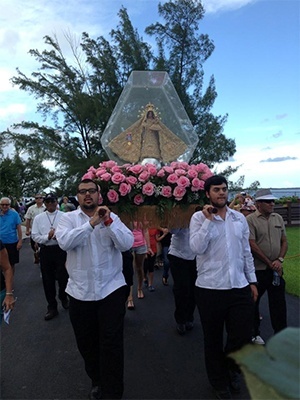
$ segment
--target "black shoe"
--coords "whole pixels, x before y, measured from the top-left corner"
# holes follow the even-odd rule
[[[187,321],[185,325],[186,329],[186,330],[190,331],[191,330],[194,328],[194,323],[190,321],[188,323]]]
[[[48,311],[45,315],[44,319],[47,321],[47,320],[51,320],[52,319],[58,315],[58,311],[56,310],[48,310]]]
[[[224,389],[220,390],[215,390],[215,394],[217,399],[232,399],[231,393],[230,393],[229,389]]]
[[[67,297],[65,300],[64,298],[61,302],[63,308],[65,309],[69,309],[69,300]]]
[[[238,393],[241,391],[240,378],[240,373],[235,371],[229,371],[230,387],[230,388],[233,392]]]
[[[185,324],[183,324],[177,323],[177,324],[176,328],[178,332],[180,335],[184,335],[186,332],[186,328]]]
[[[92,386],[92,387],[89,393],[88,398],[91,400],[97,400],[102,398],[102,395],[100,386]]]

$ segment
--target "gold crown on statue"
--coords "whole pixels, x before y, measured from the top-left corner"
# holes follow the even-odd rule
[[[162,118],[160,117],[160,113],[158,109],[152,103],[148,103],[145,107],[141,107],[141,109],[139,111],[138,117],[141,118],[143,117],[144,118],[146,117],[149,111],[151,111],[153,112],[155,117]]]

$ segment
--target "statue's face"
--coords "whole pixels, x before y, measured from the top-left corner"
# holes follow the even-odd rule
[[[154,115],[153,111],[148,111],[147,116],[147,118],[152,119],[154,119]]]

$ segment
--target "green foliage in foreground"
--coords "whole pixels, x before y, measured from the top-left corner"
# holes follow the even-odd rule
[[[240,366],[245,377],[246,383],[252,399],[300,399],[299,372],[299,336],[300,332],[299,328],[287,328],[274,336],[267,342],[266,346],[254,345],[247,345],[240,350],[230,355]]]
[[[300,297],[300,227],[286,227],[288,243],[288,250],[287,254],[285,258],[284,267],[284,276],[286,283],[286,289],[287,293]]]

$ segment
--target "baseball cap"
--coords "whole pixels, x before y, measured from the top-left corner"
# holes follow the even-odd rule
[[[267,200],[276,200],[277,198],[272,194],[270,189],[261,189],[256,192],[255,200],[257,201],[262,200],[260,201]]]
[[[45,201],[50,200],[57,200],[57,198],[56,194],[55,194],[51,192],[49,193],[44,196],[44,199]]]

